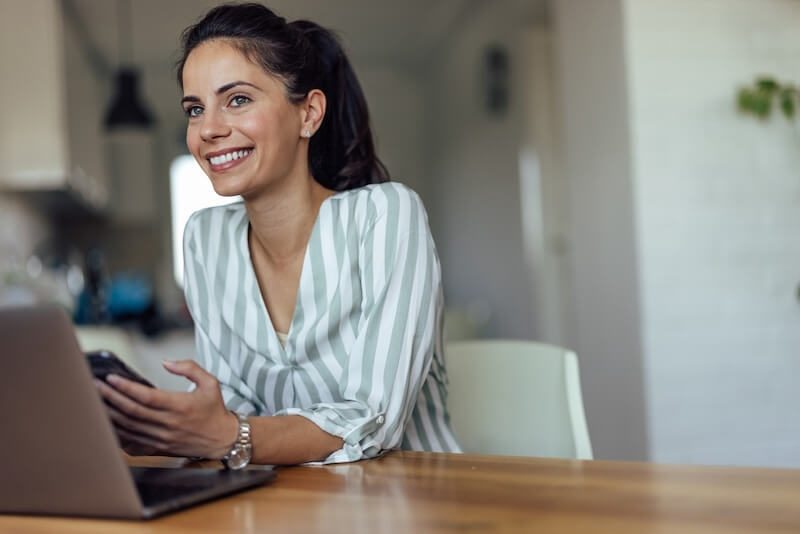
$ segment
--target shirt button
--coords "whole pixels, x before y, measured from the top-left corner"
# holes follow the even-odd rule
[[[377,424],[381,425],[384,423],[385,419],[383,415],[379,415],[377,419]]]

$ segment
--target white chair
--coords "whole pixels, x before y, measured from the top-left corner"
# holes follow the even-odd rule
[[[450,342],[478,338],[480,334],[480,328],[476,320],[463,308],[446,308],[444,311],[444,336],[446,342]]]
[[[584,412],[580,383],[578,359],[575,353],[559,347],[528,341],[494,340],[453,341],[447,344],[445,353],[449,382],[448,408],[454,431],[464,451],[468,453],[592,459],[593,454]]]

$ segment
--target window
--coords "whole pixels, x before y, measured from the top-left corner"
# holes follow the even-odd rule
[[[241,197],[224,197],[217,194],[214,190],[208,178],[191,155],[183,155],[176,158],[172,163],[170,169],[170,194],[174,275],[179,287],[183,288],[183,236],[184,228],[191,214],[203,208],[227,204],[238,201]]]

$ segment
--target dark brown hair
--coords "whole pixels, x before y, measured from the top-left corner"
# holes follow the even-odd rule
[[[367,106],[360,84],[336,36],[328,30],[310,21],[300,20],[290,23],[264,6],[255,3],[221,5],[210,10],[201,21],[187,28],[181,36],[182,55],[177,64],[178,85],[183,86],[182,74],[186,59],[194,48],[207,40],[225,40],[268,73],[280,79],[285,86],[289,100],[294,103],[302,102],[311,90],[318,89],[325,94],[327,101],[326,115],[309,144],[309,166],[313,177],[323,186],[338,191],[356,188],[368,184],[389,181],[388,171],[376,155]]]

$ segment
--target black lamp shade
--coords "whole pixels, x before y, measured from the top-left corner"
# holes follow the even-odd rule
[[[133,128],[148,129],[154,122],[151,114],[140,101],[138,88],[139,76],[136,70],[127,67],[121,69],[117,72],[115,94],[112,104],[107,113],[104,122],[106,129],[111,130],[118,128]]]

